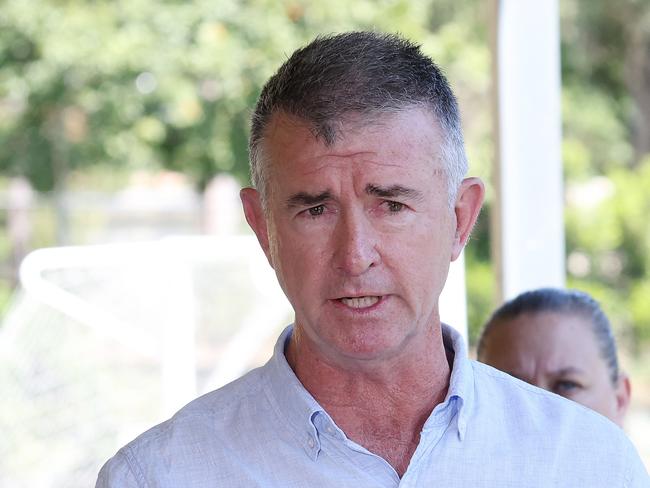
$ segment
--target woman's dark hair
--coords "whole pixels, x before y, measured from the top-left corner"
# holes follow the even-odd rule
[[[477,352],[479,360],[484,354],[486,343],[486,338],[492,329],[501,322],[513,319],[523,314],[529,314],[551,312],[580,316],[588,320],[598,343],[600,352],[608,367],[611,381],[615,384],[619,377],[619,368],[616,343],[609,320],[596,300],[586,293],[579,291],[554,288],[543,288],[526,292],[505,303],[496,310],[485,325],[478,343]]]

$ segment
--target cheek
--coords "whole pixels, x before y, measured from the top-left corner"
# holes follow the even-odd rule
[[[419,268],[416,272],[424,270],[428,270],[430,274],[434,273],[441,274],[445,272],[451,260],[451,256],[452,240],[447,229],[443,228],[435,229],[409,233],[406,238],[402,247],[404,252],[409,256],[409,260]]]
[[[616,408],[616,399],[613,389],[609,388],[605,385],[599,384],[601,385],[594,385],[589,389],[571,397],[571,399],[580,403],[610,418],[615,414]]]
[[[272,257],[278,278],[286,292],[295,292],[307,288],[315,282],[314,276],[322,273],[324,260],[322,250],[318,242],[311,242],[304,239],[292,239],[288,233],[271,241],[271,249]]]
[[[425,309],[435,305],[445,283],[450,262],[447,255],[443,253],[441,249],[431,237],[424,239],[419,237],[408,241],[404,241],[390,247],[390,257],[385,259],[388,263],[394,277],[401,287],[414,299],[421,303]]]

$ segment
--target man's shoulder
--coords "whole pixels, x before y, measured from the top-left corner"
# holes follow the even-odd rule
[[[492,367],[476,361],[471,361],[475,379],[475,388],[478,402],[487,402],[491,405],[497,404],[510,407],[506,410],[501,410],[510,415],[516,415],[520,413],[527,416],[533,413],[538,414],[543,417],[552,416],[557,419],[557,415],[566,416],[588,417],[597,421],[606,420],[607,425],[612,423],[599,414],[580,404],[528,383]]]
[[[582,405],[524,382],[484,364],[472,361],[475,380],[474,417],[473,430],[476,438],[489,439],[490,446],[483,447],[497,450],[500,456],[523,460],[523,467],[545,470],[558,479],[573,480],[581,486],[600,486],[611,481],[608,486],[645,486],[648,479],[645,469],[634,447],[622,429],[605,417]]]
[[[107,462],[100,473],[100,481],[104,477],[136,476],[136,478],[149,479],[155,471],[161,470],[164,464],[172,461],[178,465],[187,464],[201,458],[201,453],[210,452],[214,454],[227,450],[227,446],[238,439],[242,425],[251,425],[250,418],[269,417],[269,407],[264,389],[264,368],[259,368],[218,389],[205,394],[187,404],[166,421],[158,424],[144,432],[120,449],[116,455]]]
[[[258,368],[231,382],[215,390],[209,392],[193,400],[183,407],[169,419],[151,428],[132,441],[128,446],[134,447],[141,446],[146,448],[147,444],[165,441],[172,441],[178,437],[203,435],[209,431],[211,436],[217,434],[221,431],[227,432],[232,425],[235,417],[247,414],[252,410],[262,408],[264,396],[263,368]]]
[[[556,405],[559,398],[561,404],[569,401],[553,393],[530,384],[493,367],[477,361],[470,360],[475,378],[476,391],[478,394],[491,395],[495,401],[504,400],[510,402],[514,400],[528,402],[532,401],[531,405],[538,405],[538,402],[549,402]],[[580,409],[585,409],[587,408],[577,404]],[[572,406],[576,402],[571,402]]]
[[[522,381],[496,369],[478,362],[472,361],[475,378],[476,405],[479,413],[482,407],[496,421],[496,425],[513,430],[508,435],[514,435],[518,433],[536,443],[543,439],[550,444],[554,443],[559,447],[565,445],[568,449],[572,446],[589,445],[594,449],[601,449],[605,451],[614,451],[630,444],[628,438],[622,430],[607,418],[580,404]]]

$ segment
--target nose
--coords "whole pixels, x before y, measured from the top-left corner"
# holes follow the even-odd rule
[[[530,379],[526,380],[529,383],[542,389],[549,391],[553,391],[553,386],[551,380],[539,373],[535,373]]]
[[[368,269],[377,265],[380,261],[380,255],[377,249],[378,241],[378,235],[368,218],[363,210],[347,212],[339,219],[334,237],[335,241],[335,261],[337,269],[347,276],[360,276]]]

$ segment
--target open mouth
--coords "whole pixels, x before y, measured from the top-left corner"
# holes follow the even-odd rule
[[[372,306],[379,302],[380,298],[379,296],[364,296],[360,297],[344,297],[339,299],[340,302],[347,306],[351,308],[358,309],[367,308]]]

